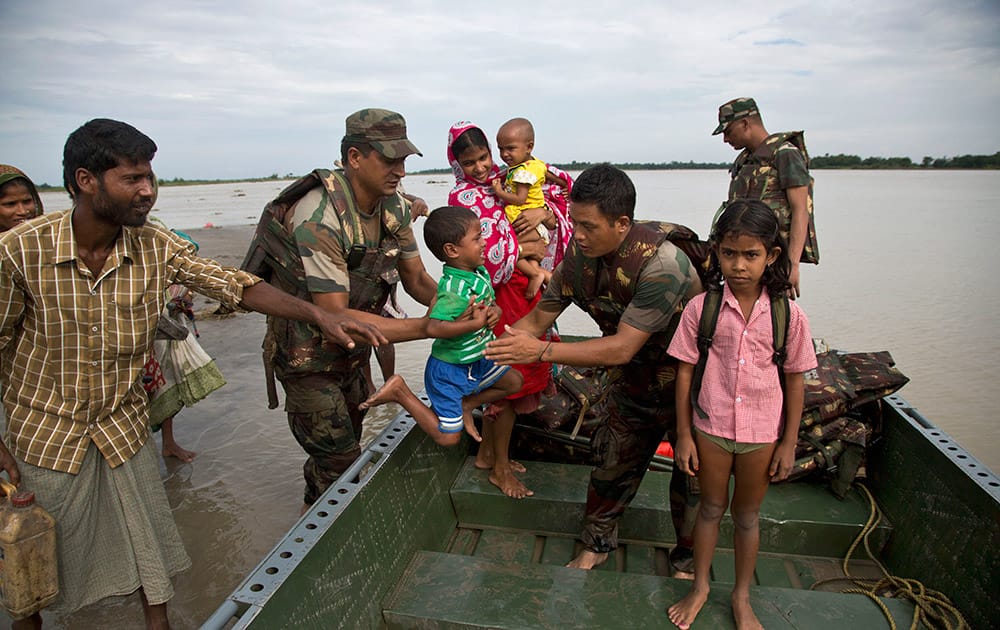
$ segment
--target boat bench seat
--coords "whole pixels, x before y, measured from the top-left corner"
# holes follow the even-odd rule
[[[523,529],[570,537],[580,534],[591,467],[540,462],[524,462],[528,470],[520,477],[535,494],[520,501],[508,498],[489,482],[487,472],[475,468],[470,457],[452,485],[451,497],[460,527],[480,528]],[[823,484],[798,481],[771,486],[762,505],[760,517],[760,551],[843,558],[869,518],[870,507],[863,494],[853,489],[842,502]],[[668,501],[670,473],[649,471],[645,476],[637,494],[621,520],[619,534],[621,541],[635,540],[668,546],[675,542]],[[877,555],[887,540],[892,527],[884,520],[868,539],[872,550]],[[728,547],[733,538],[733,523],[728,512],[721,525],[720,547]]]
[[[383,602],[383,618],[389,629],[473,628],[642,628],[671,627],[663,611],[688,591],[691,581],[647,575],[581,570],[542,564],[501,563],[470,556],[424,551],[415,554],[397,586]],[[752,604],[763,626],[772,629],[808,627],[812,630],[855,628],[875,629],[890,627],[881,610],[866,596],[772,587],[751,587]],[[697,628],[733,628],[729,588],[716,586],[696,621]],[[908,601],[881,599],[898,623],[912,619],[913,607]]]

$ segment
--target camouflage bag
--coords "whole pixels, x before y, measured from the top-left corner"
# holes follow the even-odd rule
[[[578,368],[570,366],[561,366],[554,379],[556,390],[553,396],[543,396],[538,409],[532,414],[537,423],[549,431],[560,429],[571,421],[576,421],[570,437],[575,438],[579,433],[585,419],[603,417],[607,397],[611,389],[607,370],[603,368]]]
[[[804,410],[799,432],[795,464],[789,476],[789,480],[814,475],[823,475],[830,480],[832,490],[840,498],[844,497],[854,481],[863,471],[867,447],[881,429],[881,398],[892,394],[909,381],[896,367],[889,352],[857,353],[843,353],[828,351],[817,354],[818,368],[806,374]]]

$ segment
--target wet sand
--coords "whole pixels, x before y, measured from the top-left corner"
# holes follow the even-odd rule
[[[215,360],[228,384],[175,418],[175,435],[179,444],[198,453],[196,459],[187,465],[174,458],[161,463],[161,472],[178,527],[194,566],[174,579],[176,593],[168,608],[172,626],[179,629],[197,628],[236,587],[297,520],[303,492],[302,467],[305,456],[292,437],[282,409],[268,410],[260,350],[265,318],[257,313],[242,313],[219,317],[200,317],[197,322],[202,346]],[[133,628],[143,626],[141,603],[136,596],[110,599],[69,615],[43,614],[46,628]],[[201,245],[201,254],[235,267],[241,263],[253,228],[249,226],[187,231]],[[372,439],[396,412],[394,404],[370,412],[363,441]],[[407,378],[420,379],[423,362],[402,357],[397,370]],[[199,296],[195,310],[203,310],[212,304]],[[418,349],[407,355],[427,356]],[[153,435],[159,452],[161,437]],[[376,384],[382,383],[376,368]]]

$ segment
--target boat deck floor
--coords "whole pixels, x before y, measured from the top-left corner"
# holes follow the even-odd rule
[[[581,548],[576,540],[583,512],[590,468],[529,462],[523,480],[536,494],[519,502],[506,498],[490,485],[485,473],[475,469],[470,458],[450,492],[459,522],[444,552],[421,551],[412,559],[402,579],[384,604],[383,617],[389,628],[568,628],[669,627],[664,610],[687,592],[690,581],[670,577],[668,553],[673,544],[667,497],[669,474],[649,473],[621,524],[621,541],[617,552],[593,572],[564,567]],[[765,628],[889,628],[889,624],[880,608],[868,596],[836,593],[848,583],[831,583],[809,591],[818,580],[843,577],[842,558],[869,516],[869,506],[857,495],[840,502],[822,486],[789,484],[773,486],[761,514],[761,546],[752,593],[754,608]],[[728,595],[734,578],[731,523],[725,523],[712,567],[713,593],[692,628],[734,628]],[[911,603],[881,598],[895,619],[908,627],[914,611]],[[855,578],[880,578],[878,566],[867,560],[852,560],[848,569]],[[871,536],[876,552],[888,537],[891,527],[885,523]]]

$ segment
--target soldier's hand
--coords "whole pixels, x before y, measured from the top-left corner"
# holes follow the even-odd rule
[[[505,326],[505,335],[487,344],[485,357],[501,365],[531,364],[537,362],[547,343],[536,338],[526,331]]]
[[[788,292],[789,299],[794,300],[801,295],[800,288],[800,272],[799,265],[792,265],[789,276],[789,280],[792,286],[792,287]]]
[[[375,346],[389,343],[387,339],[375,325],[362,322],[350,316],[338,314],[324,310],[319,326],[325,338],[349,349],[353,349],[356,345],[355,340]]]

